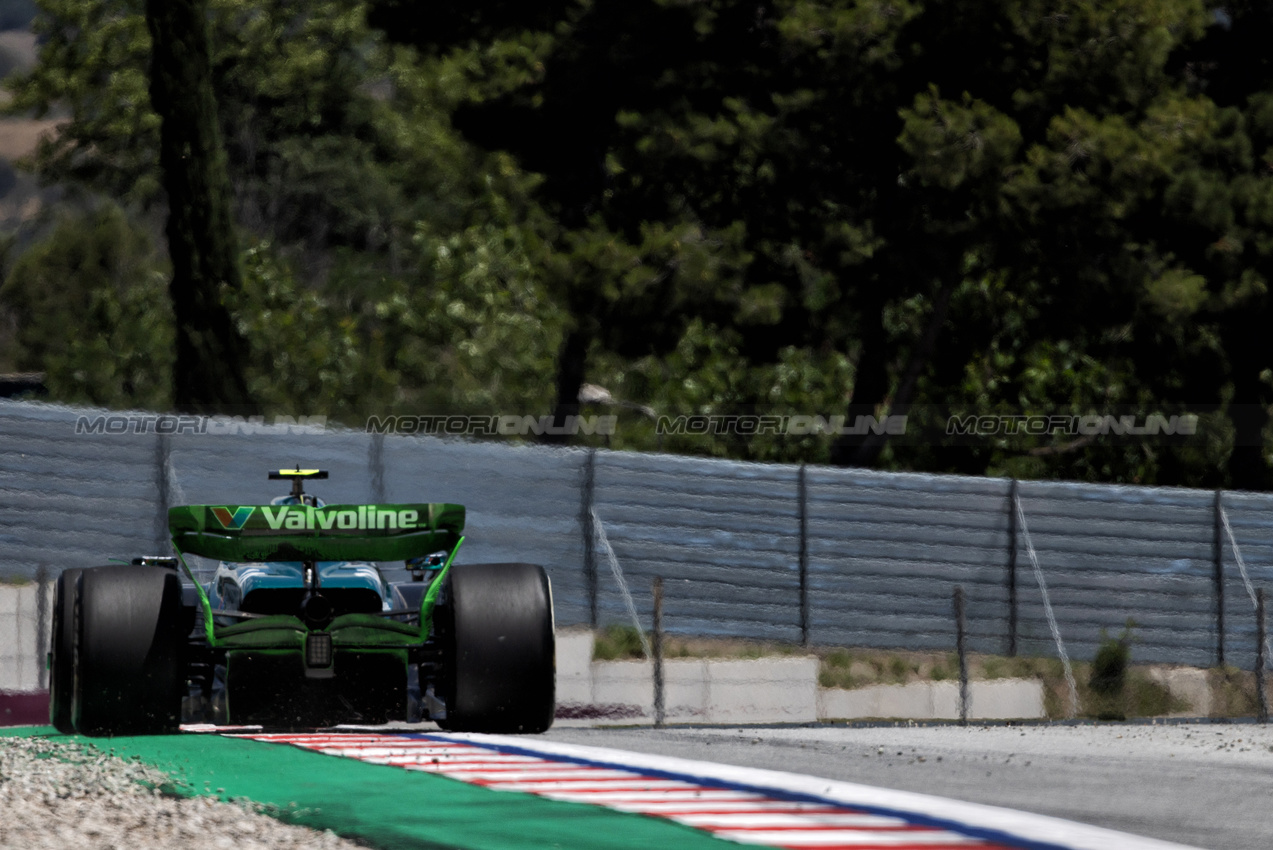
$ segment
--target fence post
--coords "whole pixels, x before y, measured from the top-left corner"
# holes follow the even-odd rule
[[[168,513],[171,497],[169,480],[170,476],[170,454],[171,450],[169,438],[166,434],[157,434],[154,459],[155,471],[155,487],[157,510],[154,527],[155,554],[165,554],[170,550],[171,540],[168,527]]]
[[[37,598],[36,622],[37,685],[39,690],[43,691],[48,689],[48,664],[46,660],[49,644],[46,640],[46,634],[49,628],[49,601],[48,597],[49,573],[47,565],[41,563],[37,568],[35,578]]]
[[[598,585],[595,550],[595,529],[593,515],[595,488],[595,449],[588,449],[584,460],[583,481],[581,496],[580,521],[583,540],[583,568],[589,608],[589,624],[594,631],[598,626]]]
[[[371,435],[368,458],[371,476],[371,482],[372,502],[381,503],[386,502],[385,472],[383,452],[384,444],[384,434],[377,432]]]
[[[1007,655],[1014,658],[1017,654],[1018,608],[1017,577],[1017,519],[1016,504],[1018,497],[1018,480],[1012,479],[1010,483],[1008,510],[1008,551],[1007,574],[1008,606],[1008,638]]]
[[[954,590],[954,611],[956,623],[956,637],[959,668],[959,718],[961,724],[966,724],[968,711],[968,673],[966,649],[965,599],[964,588],[957,585]]]
[[[1265,591],[1260,587],[1257,591],[1256,616],[1257,646],[1255,668],[1255,680],[1257,695],[1257,718],[1260,723],[1268,723],[1268,705],[1265,685],[1266,645],[1267,638],[1265,608]]]
[[[1216,666],[1225,666],[1225,617],[1222,534],[1222,489],[1217,489],[1214,494],[1213,509],[1213,533],[1212,550],[1213,572],[1213,587],[1216,623]]]
[[[797,487],[799,526],[799,553],[798,557],[799,583],[799,612],[801,639],[802,646],[809,647],[810,635],[808,592],[808,556],[807,533],[808,526],[807,507],[807,480],[806,465],[802,463],[798,469]]]
[[[663,651],[663,627],[662,623],[663,605],[663,578],[657,575],[653,580],[653,602],[652,645],[655,727],[663,727],[665,718],[665,697]]]

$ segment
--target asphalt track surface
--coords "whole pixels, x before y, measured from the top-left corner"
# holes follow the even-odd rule
[[[1103,850],[1115,843],[1133,850],[1189,850],[1182,845],[1153,842],[1153,846],[1123,833],[1092,834],[1092,828],[1002,810],[776,772],[559,743],[518,736],[447,734],[399,734],[369,730],[332,733],[249,733],[249,738],[339,757],[332,762],[356,760],[399,770],[432,774],[497,793],[492,797],[575,804],[572,808],[626,814],[627,820],[611,822],[623,850],[646,848],[724,850],[739,843],[794,850],[930,850],[937,847],[959,847],[968,850]],[[657,845],[637,835],[659,821],[684,827],[680,834],[665,833]],[[591,834],[586,841],[559,842],[564,847],[597,848]]]
[[[1273,783],[1273,730],[1252,724],[1195,725],[815,727],[559,728],[544,736],[455,736],[420,728],[309,735],[203,734],[98,740],[118,756],[139,758],[183,778],[181,795],[215,792],[222,799],[249,798],[277,810],[284,820],[370,839],[374,846],[515,850],[556,846],[605,848],[722,846],[718,838],[657,820],[664,816],[714,833],[761,844],[819,846],[838,836],[847,844],[882,843],[845,830],[937,829],[918,844],[950,843],[949,829],[997,846],[1116,848],[1145,847],[1126,832],[1201,848],[1273,847],[1273,819],[1267,810]],[[812,811],[784,813],[800,795],[811,795]],[[748,829],[821,830],[770,837]],[[901,817],[914,826],[874,822]],[[846,806],[858,812],[832,813],[827,806]],[[1123,837],[1074,823],[1120,830]],[[1051,816],[1040,821],[1012,810]],[[634,820],[623,811],[656,815]],[[797,819],[826,823],[769,823]],[[429,801],[422,810],[404,801]]]
[[[994,726],[935,726],[691,727],[603,729],[554,728],[542,739],[797,773],[1022,810],[1212,850],[1267,850],[1273,846],[1273,728],[1246,723],[1222,724],[1199,723],[1164,725],[1119,724]]]

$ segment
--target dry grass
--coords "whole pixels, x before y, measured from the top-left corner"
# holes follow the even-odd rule
[[[716,658],[749,659],[776,656],[807,655],[810,651],[795,644],[779,642],[763,642],[726,638],[701,638],[664,636],[664,655],[668,658]],[[604,628],[595,635],[593,655],[594,660],[620,660],[645,658],[637,631],[633,626],[612,625]]]
[[[958,659],[955,653],[932,653],[860,649],[836,649],[821,653],[820,685],[824,687],[854,688],[874,684],[905,684],[911,682],[953,680],[958,678]],[[1075,662],[1073,668],[1080,708],[1080,716],[1090,718],[1151,717],[1189,710],[1189,706],[1172,696],[1164,686],[1151,679],[1145,667],[1129,666],[1123,693],[1115,698],[1103,699],[1088,687],[1091,671],[1090,662]],[[971,653],[968,659],[968,676],[973,681],[1013,678],[1036,679],[1044,684],[1045,708],[1049,717],[1060,718],[1068,715],[1069,691],[1060,659],[1036,657],[1011,657]]]
[[[750,658],[815,654],[820,659],[819,686],[826,688],[859,688],[871,685],[956,680],[959,674],[957,654],[950,652],[926,652],[835,647],[803,647],[791,643],[669,636],[665,638],[665,657]],[[1145,666],[1129,666],[1122,695],[1105,699],[1090,689],[1091,663],[1080,661],[1073,664],[1082,718],[1154,717],[1193,710],[1150,677]],[[1055,658],[999,656],[976,653],[968,655],[969,678],[974,681],[1013,678],[1038,679],[1044,684],[1045,710],[1051,719],[1068,716],[1068,690],[1061,661]],[[1255,712],[1253,674],[1232,669],[1211,670],[1213,716],[1248,716]],[[644,657],[636,630],[629,626],[610,626],[596,635],[593,657],[598,660],[635,659]]]
[[[1212,716],[1224,717],[1251,716],[1257,714],[1257,697],[1254,673],[1229,666],[1209,669],[1208,678],[1211,690],[1212,706]]]

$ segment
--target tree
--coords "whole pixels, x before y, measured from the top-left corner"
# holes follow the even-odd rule
[[[372,23],[387,33],[435,55],[446,55],[475,82],[466,98],[454,106],[454,123],[466,137],[484,148],[513,152],[520,166],[544,177],[536,196],[545,209],[540,252],[532,257],[548,290],[566,309],[568,322],[557,358],[554,415],[558,423],[579,410],[578,397],[594,345],[632,357],[674,347],[693,312],[734,309],[741,256],[737,228],[705,229],[693,211],[624,177],[622,157],[632,142],[629,112],[660,104],[680,83],[679,71],[720,47],[724,36],[695,29],[712,14],[647,0],[635,3],[549,4],[531,11],[495,2],[460,9],[436,3],[421,26],[413,24],[416,10],[393,2],[372,4]]]
[[[173,402],[179,411],[212,412],[245,407],[251,404],[245,372],[246,343],[233,323],[227,304],[242,288],[239,259],[230,207],[229,186],[210,75],[206,3],[201,0],[147,0],[146,14],[153,50],[150,87],[152,105],[161,118],[160,159],[168,204],[168,247],[173,269],[170,287],[176,335]]]
[[[462,221],[474,192],[484,189],[483,173],[468,169],[467,154],[430,103],[449,96],[409,52],[390,49],[364,24],[365,6],[358,0],[268,1],[210,0],[210,73],[233,195],[232,212],[247,236],[302,251],[306,275],[322,283],[338,249],[378,258],[378,271],[394,271],[394,256],[406,250],[418,219]],[[70,115],[55,137],[43,140],[31,164],[46,182],[77,186],[121,200],[130,210],[143,212],[162,202],[159,174],[159,117],[151,107],[148,87],[151,44],[140,0],[41,0],[43,13],[36,23],[42,44],[38,66],[5,82],[14,96],[9,112],[46,114],[55,109]]]
[[[399,0],[213,0],[213,71],[237,212],[253,236],[252,278],[240,304],[277,314],[290,300],[335,325],[330,333],[292,314],[286,326],[350,355],[334,360],[320,352],[284,364],[257,316],[238,314],[244,333],[266,345],[248,379],[278,405],[298,386],[345,412],[375,405],[551,406],[559,420],[575,410],[585,380],[661,413],[909,414],[913,425],[940,423],[951,413],[1202,412],[1205,438],[1180,445],[1146,439],[1107,444],[1048,434],[978,442],[860,434],[795,439],[731,434],[709,443],[657,437],[642,412],[613,444],[758,458],[1105,480],[1262,486],[1272,367],[1260,335],[1267,313],[1270,121],[1268,63],[1255,45],[1273,26],[1262,7],[1239,3],[1215,17],[1197,0],[1023,2],[786,0],[764,6],[742,0],[431,4],[422,10]],[[17,87],[19,109],[66,99],[74,115],[62,139],[40,155],[43,168],[136,201],[153,171],[155,127],[132,105],[129,74],[109,75],[104,56],[135,62],[135,0],[50,0],[68,24],[50,29],[43,66]],[[341,383],[356,384],[366,395],[342,397]]]
[[[912,156],[905,180],[923,184],[932,204],[948,222],[970,221],[974,264],[954,291],[945,349],[921,383],[930,397],[965,400],[988,412],[1082,413],[1117,405],[1153,410],[1197,401],[1184,378],[1185,364],[1215,362],[1206,342],[1182,334],[1182,311],[1158,309],[1195,276],[1180,260],[1162,212],[1164,195],[1175,175],[1189,168],[1213,126],[1208,105],[1195,99],[1172,71],[1173,51],[1201,35],[1205,21],[1200,5],[1184,2],[1131,2],[1093,6],[1075,2],[1053,17],[1031,4],[1000,7],[996,25],[978,24],[991,41],[971,53],[985,62],[960,65],[954,83],[966,86],[961,99],[921,94],[907,111],[900,143]],[[1016,443],[1015,452],[1034,451],[1035,474],[1132,478],[1147,474],[1146,444],[1118,460],[1080,443],[1082,454],[1069,454],[1062,445]],[[1009,157],[981,176],[964,167],[989,149],[976,126],[978,116],[1013,126],[1021,140]],[[966,468],[1003,467],[983,449]],[[940,13],[920,29],[943,30],[950,22]]]
[[[166,292],[164,262],[146,231],[132,224],[119,206],[104,203],[98,209],[79,213],[63,211],[50,234],[23,253],[14,264],[0,292],[0,300],[17,319],[18,368],[46,371],[45,383],[54,399],[113,407],[136,406],[164,409],[172,403],[172,315]]]
[[[1214,105],[1204,116],[1208,130],[1195,141],[1193,162],[1177,171],[1164,195],[1165,239],[1191,273],[1157,292],[1160,308],[1190,318],[1215,339],[1222,356],[1193,364],[1187,375],[1192,385],[1212,388],[1209,401],[1224,405],[1233,431],[1227,470],[1230,487],[1258,490],[1273,487],[1268,448],[1269,405],[1273,398],[1273,352],[1266,341],[1270,319],[1269,282],[1273,277],[1273,179],[1273,95],[1273,65],[1264,46],[1273,31],[1273,12],[1263,4],[1238,1],[1216,9],[1204,38],[1186,47],[1177,56],[1176,71],[1200,100]]]
[[[232,209],[252,272],[242,297],[226,298],[241,331],[260,347],[248,357],[247,382],[265,405],[291,407],[303,387],[318,395],[300,406],[352,415],[379,406],[436,403],[504,388],[516,399],[528,392],[526,368],[507,369],[502,378],[466,355],[465,375],[483,389],[435,368],[437,351],[456,348],[461,340],[440,341],[435,329],[452,325],[435,311],[463,304],[472,334],[493,344],[510,342],[489,304],[456,289],[462,279],[478,290],[524,259],[521,212],[526,179],[504,160],[477,155],[456,135],[437,106],[455,99],[454,73],[405,49],[389,47],[364,25],[365,6],[357,0],[308,0],[298,3],[211,0],[211,75],[232,191]],[[14,92],[14,111],[63,111],[69,118],[38,150],[31,164],[46,182],[117,199],[136,221],[148,223],[165,210],[159,167],[159,120],[147,94],[151,41],[140,3],[133,0],[43,0],[41,62],[31,73],[7,83]],[[280,352],[253,309],[332,344],[330,351],[311,345],[290,349],[286,369],[269,359]],[[368,378],[337,394],[330,381],[350,370],[332,367],[329,355],[359,346],[359,375],[393,375],[398,391],[385,395],[381,378]],[[501,352],[503,361],[555,339],[553,330]],[[448,246],[455,249],[440,285],[432,264]],[[312,323],[327,322],[334,332],[327,334]],[[383,360],[377,364],[363,362],[375,351]],[[420,338],[403,336],[409,325]]]

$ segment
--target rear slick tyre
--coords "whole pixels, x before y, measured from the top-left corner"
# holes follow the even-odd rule
[[[50,649],[50,696],[50,722],[60,733],[69,734],[74,732],[72,708],[74,686],[75,618],[75,608],[79,581],[82,569],[74,568],[65,570],[56,579],[53,598]]]
[[[73,714],[75,730],[86,735],[155,734],[178,729],[184,677],[184,646],[186,635],[183,626],[181,585],[176,571],[165,568],[127,565],[85,569],[81,575],[78,596]]]
[[[555,709],[555,650],[551,590],[547,575],[541,567],[527,564],[468,564],[453,567],[447,583],[445,602],[439,606],[439,628],[445,655],[445,698],[448,716],[439,725],[453,731],[528,734],[544,732],[552,725]]]

